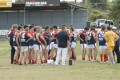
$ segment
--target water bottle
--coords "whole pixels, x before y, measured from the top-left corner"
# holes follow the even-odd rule
[[[72,59],[69,60],[69,65],[72,66]]]

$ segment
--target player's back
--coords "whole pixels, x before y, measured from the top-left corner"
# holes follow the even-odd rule
[[[113,31],[109,31],[105,33],[106,40],[107,42],[107,46],[115,46],[115,42],[114,44],[115,39],[117,36]]]

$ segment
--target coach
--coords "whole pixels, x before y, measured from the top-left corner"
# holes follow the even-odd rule
[[[10,33],[10,39],[9,43],[10,41],[11,51],[11,64],[13,64],[13,60],[15,52],[15,48],[13,46],[13,39],[14,33],[17,29],[17,26],[19,25],[15,24],[13,26],[12,24],[12,29]]]
[[[59,65],[58,64],[60,60],[61,54],[62,52],[62,65],[65,65],[65,62],[68,49],[67,51],[68,48],[66,47],[69,47],[70,42],[69,41],[69,36],[66,31],[66,26],[64,24],[62,27],[62,31],[59,32],[57,36],[58,49],[57,50],[57,55],[55,63],[55,65]]]

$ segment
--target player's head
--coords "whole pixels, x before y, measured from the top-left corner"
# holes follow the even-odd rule
[[[23,30],[22,26],[18,26],[18,30],[21,31]]]
[[[53,31],[53,27],[50,27],[50,31],[52,32]]]
[[[50,31],[50,27],[48,26],[49,25],[45,26],[45,32],[49,32]]]
[[[87,27],[85,27],[84,30],[87,31],[90,29]]]
[[[107,28],[105,26],[102,26],[101,30],[103,31]]]
[[[74,31],[74,27],[70,27],[70,32],[73,32]]]
[[[41,28],[40,26],[36,26],[35,30],[36,28],[36,32],[40,32]]]
[[[32,32],[34,32],[34,26],[32,25],[29,26],[29,31]]]
[[[24,25],[24,29],[25,31],[29,31],[29,27],[26,25]]]
[[[53,25],[53,27],[52,27],[54,31],[57,31],[58,27],[57,25]]]
[[[93,27],[92,26],[90,30],[93,31],[96,29]]]
[[[112,28],[111,27],[107,27],[107,30],[112,30]]]
[[[12,26],[12,30],[15,31],[17,31],[18,27],[18,25],[17,24],[13,24]]]

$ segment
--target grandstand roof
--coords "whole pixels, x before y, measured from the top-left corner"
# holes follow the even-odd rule
[[[61,1],[60,6],[46,6],[32,7],[25,7],[25,4],[13,4],[11,8],[0,8],[0,10],[4,11],[7,10],[24,10],[24,8],[27,10],[64,10],[71,9],[71,6],[74,7],[75,10],[83,9],[87,9],[86,8],[79,6],[81,5],[74,4],[72,3],[62,2]]]

